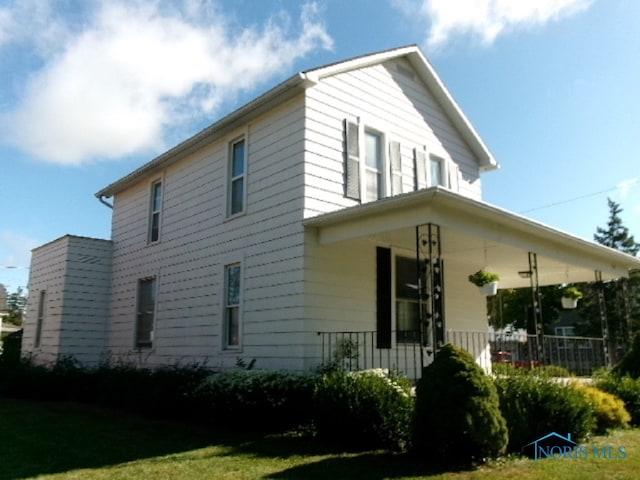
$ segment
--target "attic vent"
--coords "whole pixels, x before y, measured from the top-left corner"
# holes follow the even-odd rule
[[[400,64],[397,64],[397,71],[404,76],[410,78],[411,80],[415,80],[414,74],[412,70],[408,67],[406,67]]]

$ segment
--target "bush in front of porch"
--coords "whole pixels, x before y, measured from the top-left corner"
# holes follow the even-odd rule
[[[503,452],[507,445],[507,425],[501,413],[497,392],[491,378],[487,376],[473,358],[470,353],[458,346],[447,344],[440,350],[432,363],[424,369],[422,379],[417,383],[413,441],[415,453],[431,463],[447,465],[463,465],[482,462],[489,457],[494,457]]]
[[[593,408],[584,394],[572,384],[560,382],[542,372],[511,368],[509,373],[503,371],[495,380],[500,400],[500,406],[509,430],[508,452],[519,453],[524,446],[552,432],[571,433],[573,441],[580,442],[595,429],[595,418]]]
[[[411,382],[407,379],[396,377],[381,369],[356,372],[349,372],[340,369],[324,374],[317,384],[314,397],[314,422],[317,433],[321,439],[335,442],[350,448],[385,448],[395,451],[402,451],[406,449],[410,441],[411,432],[410,428],[414,405],[414,399],[411,395]]]

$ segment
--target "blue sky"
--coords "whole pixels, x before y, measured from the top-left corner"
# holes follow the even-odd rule
[[[296,72],[358,55],[409,44],[418,44],[501,165],[501,169],[483,176],[483,200],[590,240],[597,227],[607,223],[607,196],[622,204],[624,223],[640,238],[640,156],[636,145],[640,135],[640,1],[620,0],[319,0],[306,2],[287,0],[184,1],[0,0],[0,281],[11,291],[27,284],[30,249],[68,233],[109,239],[111,212],[94,198],[94,193]]]

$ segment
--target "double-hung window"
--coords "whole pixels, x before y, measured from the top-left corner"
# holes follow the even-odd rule
[[[231,142],[229,149],[228,184],[228,200],[227,215],[232,216],[240,214],[245,211],[246,188],[246,145],[244,137]]]
[[[344,129],[345,143],[345,196],[364,203],[373,201],[395,194],[402,193],[402,163],[400,143],[396,141],[389,141],[388,136],[380,130],[372,128],[360,121],[356,122],[345,121]]]
[[[157,181],[152,184],[151,193],[149,229],[148,239],[149,243],[157,242],[160,237],[161,220],[162,200],[163,193],[162,190],[162,181]]]
[[[446,186],[445,182],[444,161],[442,158],[433,155],[429,155],[429,186]]]
[[[365,172],[364,177],[364,202],[373,201],[383,197],[383,188],[384,184],[383,173],[382,140],[382,135],[376,131],[365,130],[365,157],[364,168]]]
[[[241,327],[240,323],[241,285],[241,263],[235,263],[230,265],[225,266],[224,279],[225,284],[224,301],[224,326],[223,330],[224,340],[224,348],[229,349],[240,348],[240,331]]]
[[[157,282],[155,277],[138,280],[138,296],[136,321],[135,344],[137,348],[151,348],[153,344],[154,330],[154,322],[156,302],[157,286]]]

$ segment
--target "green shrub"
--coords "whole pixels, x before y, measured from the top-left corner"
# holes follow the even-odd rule
[[[441,349],[432,363],[424,369],[422,378],[417,384],[413,440],[416,453],[429,462],[450,465],[484,461],[485,458],[499,455],[507,446],[507,427],[500,411],[498,398],[495,387],[490,377],[486,376],[468,352],[459,347],[449,344]]]
[[[9,366],[0,364],[0,396],[37,400],[97,403],[102,405],[140,413],[177,418],[189,418],[195,411],[196,405],[193,392],[198,384],[212,372],[199,365],[165,367],[153,370],[123,364],[109,365],[102,365],[96,368],[83,367],[70,357],[64,357],[51,366],[36,365],[27,358],[18,364]]]
[[[312,414],[313,393],[316,380],[316,376],[312,374],[296,372],[249,370],[237,369],[225,371],[208,376],[197,388],[195,394],[199,410],[207,415],[203,420],[217,426],[246,430],[284,430],[296,427],[310,421]]]
[[[565,378],[574,376],[567,368],[555,365],[544,365],[534,368],[529,372],[533,375],[549,377],[558,377]]]
[[[334,371],[322,376],[316,387],[314,402],[314,420],[319,438],[339,443],[352,448],[376,448],[381,447],[396,451],[407,449],[410,436],[410,428],[414,402],[410,393],[411,383],[403,379],[391,377],[379,370],[350,373],[340,370]]]
[[[595,432],[599,434],[605,434],[609,429],[627,427],[631,419],[630,415],[626,410],[624,402],[613,394],[606,392],[594,387],[576,384],[575,386],[585,397],[591,405],[594,413],[596,425]]]
[[[592,430],[595,422],[591,405],[581,393],[571,385],[559,383],[552,378],[521,371],[507,376],[498,376],[495,380],[500,400],[500,407],[506,420],[509,431],[509,452],[518,452],[527,444],[552,432],[571,433],[574,440],[578,442],[585,438]]]
[[[627,410],[631,417],[631,424],[634,426],[640,426],[640,379],[634,379],[628,376],[620,377],[605,373],[598,376],[596,380],[596,387],[601,390],[615,395],[623,401]]]
[[[22,330],[3,336],[1,342],[3,343],[0,347],[0,364],[9,365],[7,366],[16,365],[20,363],[21,354]]]

